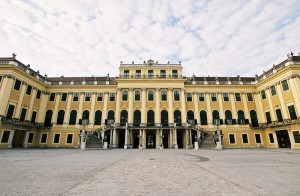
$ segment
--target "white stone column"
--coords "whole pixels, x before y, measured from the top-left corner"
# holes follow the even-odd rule
[[[27,84],[26,82],[22,82],[22,84],[20,94],[16,108],[16,113],[15,111],[14,118],[15,118],[19,119],[20,117],[22,107],[23,103],[23,99],[25,94],[25,89],[26,91]]]
[[[192,138],[191,129],[189,129],[189,144],[191,149],[192,147],[193,144],[192,143]]]
[[[181,104],[181,109],[182,123],[187,123],[187,115],[186,104],[185,89],[183,88],[181,88],[181,98],[180,96]]]
[[[108,110],[107,112],[108,101],[108,97],[109,93],[108,92],[104,92],[104,99],[102,113],[102,120],[101,124],[104,125],[105,123],[106,118],[107,120],[107,114]]]
[[[235,104],[235,100],[234,93],[229,93],[230,99],[232,110],[232,115],[233,119],[236,119],[236,122],[238,118]]]
[[[64,120],[63,127],[67,127],[69,123],[70,115],[70,110],[73,97],[73,93],[68,93],[67,102],[67,106],[66,108]]]
[[[266,121],[266,120],[263,110],[262,102],[261,98],[261,94],[259,93],[254,93],[254,98],[256,107],[256,111],[258,120],[258,122],[263,123],[267,122]]]
[[[188,129],[186,129],[185,132],[185,137],[186,149],[190,148],[189,147],[189,138]]]
[[[242,93],[242,101],[244,106],[245,118],[250,120],[250,113],[248,108],[247,101],[246,93]]]
[[[133,88],[130,88],[129,91],[129,95],[128,100],[129,98],[128,115],[128,123],[133,123],[133,113],[134,115],[133,106]]]
[[[208,125],[212,125],[212,115],[211,106],[210,102],[211,104],[210,93],[205,93],[205,97],[207,108],[207,115]]]
[[[7,148],[12,148],[12,143],[15,132],[15,130],[11,130],[10,133],[8,141],[8,145]]]
[[[128,143],[128,128],[126,128],[125,131],[125,140],[124,149],[127,149],[128,145],[127,147]]]
[[[158,88],[156,88],[155,95],[155,101],[156,99],[155,106],[155,123],[161,123],[161,118],[160,103],[160,89]]]
[[[50,123],[56,124],[57,122],[58,108],[60,100],[61,94],[62,93],[56,93],[55,101],[55,105],[52,118],[52,122]]]
[[[111,128],[110,133],[110,145],[114,144],[113,143],[113,130]]]
[[[43,123],[44,121],[45,116],[46,112],[47,104],[49,97],[49,93],[47,93],[44,91],[42,91],[41,99],[38,112],[37,118],[37,122],[39,123]]]
[[[222,93],[217,93],[219,106],[219,118],[224,120],[225,118],[224,109],[223,108],[223,104]]]
[[[194,92],[193,95],[194,107],[194,111],[195,119],[197,120],[197,124],[200,124],[200,113],[198,105],[198,98],[197,93]]]
[[[275,114],[271,98],[272,98],[271,96],[270,89],[268,86],[265,90],[267,99],[268,101],[270,112],[271,117],[271,121],[275,121],[277,120],[277,116],[276,118]]]
[[[146,88],[142,88],[141,99],[142,103],[141,114],[141,123],[147,123],[146,120],[147,122],[146,115],[146,99],[147,101],[146,96]]]
[[[142,148],[146,148],[146,131],[144,128],[143,130],[142,133],[143,131],[142,142]]]
[[[1,83],[0,94],[0,116],[5,116],[6,114],[6,108],[8,107],[9,99],[13,86],[14,82],[14,76],[10,75],[4,75]]]
[[[300,96],[298,92],[299,92],[299,85],[297,89],[297,84],[296,79],[298,79],[297,76],[293,75],[295,76],[293,76],[289,79],[288,79],[294,99],[295,108],[297,117],[299,117],[300,115]]]
[[[95,109],[96,97],[97,93],[95,92],[92,93],[91,102],[91,108],[89,118],[89,128],[92,128],[94,126],[95,118]]]
[[[121,107],[120,109],[121,105],[121,88],[117,88],[117,93],[116,97],[117,95],[116,104],[116,115],[115,113],[116,119],[116,123],[120,123],[120,111]]]
[[[174,137],[174,148],[177,149],[178,149],[177,140],[177,130],[175,129],[173,129]]]
[[[32,120],[31,119],[32,114],[33,110],[34,101],[36,97],[37,90],[34,86],[31,94],[31,95],[29,107],[28,112],[27,112],[25,120],[28,121]]]
[[[142,129],[140,129],[139,132],[139,148],[141,148],[142,144]]]
[[[116,148],[117,144],[116,143],[116,136],[117,132],[116,134],[116,128],[114,128],[113,131],[113,143],[112,147],[115,148]]]
[[[284,100],[282,93],[280,82],[276,83],[278,84],[275,84],[277,91],[280,103],[282,115],[283,115],[283,119],[287,119],[289,118],[288,115],[286,106]]]

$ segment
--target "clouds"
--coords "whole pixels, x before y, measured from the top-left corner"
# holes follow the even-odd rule
[[[300,42],[299,36],[300,28],[300,6],[298,2],[290,0],[286,1],[209,1],[160,1],[156,0],[130,1],[113,0],[109,1],[76,1],[66,0],[61,2],[53,1],[1,1],[0,26],[1,56],[10,56],[14,51],[18,54],[17,58],[26,64],[30,63],[32,68],[52,76],[88,76],[92,75],[103,76],[109,72],[112,77],[117,75],[120,61],[129,63],[134,60],[137,64],[151,58],[160,62],[170,61],[176,63],[181,59],[185,74],[191,76],[194,72],[196,76],[206,75],[231,76],[239,75],[252,76],[272,67],[272,63],[278,63],[286,58],[286,53],[291,50],[298,54]]]

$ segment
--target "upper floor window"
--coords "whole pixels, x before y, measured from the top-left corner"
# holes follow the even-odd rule
[[[98,101],[102,101],[103,99],[103,93],[98,93],[97,100]]]
[[[85,93],[85,101],[90,101],[91,99],[91,93]]]
[[[15,80],[14,89],[18,91],[20,90],[21,82],[21,81],[17,79]]]
[[[249,101],[253,101],[253,98],[252,93],[247,93],[248,102]]]
[[[160,78],[166,78],[166,70],[160,70]]]
[[[136,78],[141,78],[141,70],[136,70]]]
[[[9,105],[6,115],[7,120],[8,119],[12,119],[14,112],[15,106],[10,104]]]
[[[294,105],[290,105],[289,107],[288,105],[288,109],[289,111],[290,117],[292,120],[297,119],[296,111],[295,110]]]
[[[235,93],[236,102],[237,101],[241,101],[241,98],[240,93]]]
[[[289,89],[288,83],[287,80],[284,80],[280,83],[282,83],[282,87],[283,91],[285,91]]]
[[[138,91],[135,91],[135,101],[140,101],[140,91],[136,90]]]
[[[187,101],[192,101],[192,93],[187,93]]]
[[[154,78],[154,75],[153,70],[148,70],[148,78]]]
[[[40,99],[41,95],[41,91],[39,90],[38,90],[36,95],[36,99]]]
[[[115,101],[115,93],[110,93],[110,101]]]
[[[27,86],[26,94],[29,95],[31,94],[32,90],[32,86],[30,85]]]
[[[66,101],[67,99],[67,93],[62,93],[61,101]]]
[[[176,70],[172,70],[172,78],[178,78],[178,71]]]
[[[270,88],[272,97],[273,96],[276,95],[276,90],[274,85],[273,84]]]
[[[124,78],[129,78],[129,70],[124,70]]]
[[[228,93],[223,93],[223,100],[225,101],[229,101],[229,97]]]
[[[211,93],[211,100],[213,101],[217,101],[216,93]]]
[[[51,93],[49,99],[49,101],[54,101],[55,99],[55,93]]]
[[[163,101],[167,101],[167,91],[161,91],[161,100]]]
[[[174,93],[174,99],[175,101],[179,101],[180,100],[179,91],[175,90]]]
[[[263,90],[262,89],[261,94],[262,99],[266,99],[266,97],[265,90]]]
[[[79,93],[73,93],[73,101],[78,101],[79,99]]]
[[[199,98],[199,101],[204,101],[205,100],[204,95],[204,93],[200,93],[198,94]]]
[[[154,99],[154,93],[151,89],[149,92],[148,90],[148,101],[153,101]]]
[[[128,97],[128,91],[123,91],[122,94],[122,101],[127,101]]]

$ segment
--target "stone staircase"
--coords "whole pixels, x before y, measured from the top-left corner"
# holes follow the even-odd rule
[[[99,140],[97,136],[90,134],[92,135],[87,136],[89,137],[86,147],[86,149],[103,149],[103,145],[101,141],[102,140]]]
[[[209,134],[200,145],[200,149],[214,149],[216,146],[213,139],[213,134],[211,131]]]

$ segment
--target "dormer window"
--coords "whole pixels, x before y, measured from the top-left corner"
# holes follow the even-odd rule
[[[166,78],[166,70],[160,70],[160,78]]]

